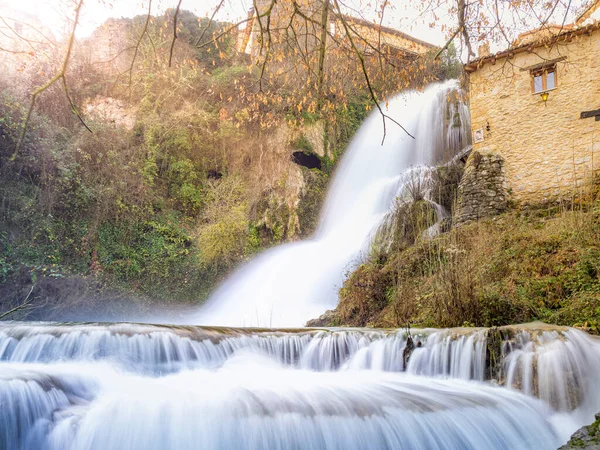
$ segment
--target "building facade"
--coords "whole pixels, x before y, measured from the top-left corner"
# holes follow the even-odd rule
[[[537,32],[523,34],[511,49],[491,55],[484,54],[465,66],[469,75],[470,101],[474,153],[481,155],[491,154],[500,156],[503,160],[507,191],[513,199],[525,203],[537,203],[567,198],[589,186],[593,175],[600,167],[600,22],[591,19],[596,9],[590,8],[581,20],[568,27],[547,27]]]
[[[360,50],[368,54],[376,49],[399,58],[407,58],[412,59],[431,51],[435,46],[393,28],[387,27],[359,18],[345,15],[341,16],[333,12],[330,7],[327,21],[329,27],[328,32],[331,37],[342,38],[346,31],[342,23],[342,19],[349,28]],[[240,52],[256,56],[260,48],[261,25],[257,19],[257,12],[253,7],[248,14],[248,19],[244,29],[239,31],[237,48]],[[314,37],[318,36],[320,32],[318,23],[321,23],[323,3],[321,0],[307,0],[300,2],[305,8],[302,12],[310,17],[313,22],[308,29],[308,35]],[[271,17],[271,26],[276,29],[286,25],[294,12],[285,4],[278,7]],[[259,0],[255,3],[258,8],[258,14],[264,14],[270,4],[270,0]],[[266,23],[266,18],[262,18],[263,28]]]

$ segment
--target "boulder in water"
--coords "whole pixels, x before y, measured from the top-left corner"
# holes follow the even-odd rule
[[[306,327],[326,327],[335,326],[334,324],[337,318],[334,310],[328,310],[319,317],[315,319],[310,320],[306,323]]]
[[[595,417],[595,422],[588,426],[583,427],[575,432],[567,444],[559,448],[559,450],[584,449],[589,450],[600,450],[600,412]]]

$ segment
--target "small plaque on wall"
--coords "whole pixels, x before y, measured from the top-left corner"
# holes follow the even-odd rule
[[[478,129],[473,132],[473,142],[475,143],[479,143],[484,141],[484,130],[482,129]]]

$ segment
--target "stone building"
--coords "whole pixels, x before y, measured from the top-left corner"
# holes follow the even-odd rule
[[[499,157],[502,162],[503,188],[516,201],[530,204],[567,198],[588,186],[594,172],[600,168],[600,23],[595,19],[600,1],[593,1],[581,14],[574,24],[566,26],[551,26],[521,35],[511,48],[495,54],[487,54],[485,47],[476,59],[465,66],[469,76],[471,117],[473,137],[473,155]]]
[[[393,28],[383,26],[358,18],[350,16],[343,17],[351,26],[355,33],[362,36],[376,48],[381,41],[381,46],[387,48],[398,57],[403,57],[411,59],[424,54],[435,48],[435,46],[411,36],[403,32]],[[340,18],[332,17],[330,27],[334,29],[338,35],[343,31],[340,27]],[[368,53],[369,49],[365,47],[364,51]]]
[[[383,26],[353,16],[341,16],[330,11],[328,16],[329,32],[330,36],[342,37],[345,32],[342,20],[349,26],[353,34],[362,38],[356,38],[358,48],[367,55],[380,48],[383,53],[388,54],[395,58],[405,58],[412,59],[426,53],[434,48],[435,46],[395,29]],[[238,36],[238,51],[255,56],[259,52],[261,31],[256,12],[253,7],[248,14],[248,22]],[[317,24],[321,23],[323,2],[319,0],[305,0],[303,13],[308,13],[314,22],[308,31],[307,36],[317,36],[320,31]],[[289,17],[293,14],[292,10],[286,11],[285,5],[279,5],[277,10],[284,18],[281,22],[289,21]],[[256,4],[260,15],[270,4],[270,0],[258,0]],[[272,28],[277,28],[278,18],[271,19],[276,23]]]

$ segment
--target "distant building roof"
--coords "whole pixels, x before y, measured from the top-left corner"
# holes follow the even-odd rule
[[[332,14],[329,17],[330,24],[334,24],[337,20],[343,20],[352,26],[367,28],[372,31],[375,35],[379,34],[383,37],[388,37],[383,44],[409,54],[418,55],[424,53],[429,49],[437,48],[436,46],[407,34],[396,29],[378,24],[364,19],[348,15]],[[247,53],[251,53],[251,47],[256,44],[252,36],[255,31],[253,30],[254,24],[255,10],[253,6],[248,12],[248,17],[245,29],[241,30],[238,45],[238,50]],[[400,44],[399,40],[404,40],[411,43],[409,46]]]
[[[515,47],[527,44],[535,43],[539,41],[543,41],[562,34],[563,33],[575,29],[574,25],[570,24],[561,25],[557,24],[544,24],[542,27],[519,34],[512,46]]]
[[[359,25],[371,28],[377,32],[389,34],[409,40],[414,42],[418,44],[432,49],[437,47],[434,45],[409,35],[394,28],[389,27],[380,25],[376,23],[365,20],[361,18],[357,18],[353,16],[345,15],[341,17],[343,17],[346,21],[355,23]]]

